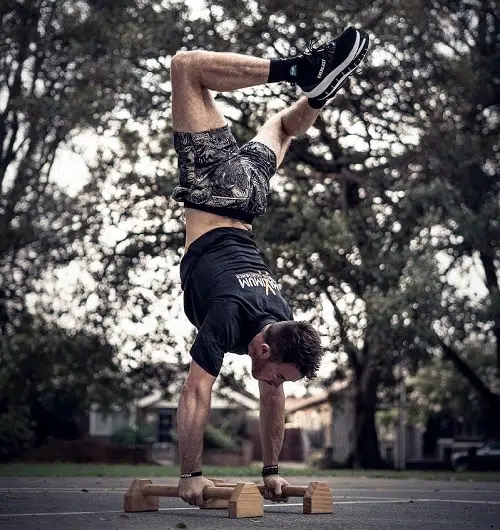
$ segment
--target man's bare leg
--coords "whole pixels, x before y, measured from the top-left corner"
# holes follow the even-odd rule
[[[315,109],[310,106],[306,97],[302,97],[300,100],[273,116],[262,126],[253,140],[265,144],[276,154],[278,167],[282,162],[288,148],[293,138],[304,134],[314,123],[321,110],[322,109]]]
[[[272,60],[231,53],[201,51],[181,52],[173,57],[171,67],[173,127],[178,132],[198,132],[221,127],[226,124],[225,118],[217,108],[209,91],[231,91],[270,82],[291,81],[301,87],[308,98],[309,106],[318,109],[325,105],[339,90],[347,78],[361,62],[366,53],[369,43],[368,34],[350,26],[340,36],[324,45],[299,56],[281,60]],[[285,119],[286,131],[291,132],[288,126],[294,130],[295,110],[293,110],[290,119]]]
[[[222,127],[227,123],[225,118],[214,102],[210,90],[221,91],[230,91],[267,83],[269,78],[270,60],[231,53],[196,51],[192,52],[180,52],[173,57],[171,66],[172,86],[172,113],[174,130],[185,132],[199,132]],[[271,148],[278,158],[278,165],[280,165],[293,137],[303,134],[314,122],[320,111],[309,106],[307,98],[303,97],[298,102],[274,116],[262,127],[255,139]]]
[[[231,53],[226,53],[202,51],[179,52],[172,58],[171,68],[173,129],[180,132],[199,132],[221,127],[226,124],[225,118],[214,102],[209,90],[220,91],[230,91],[266,83],[268,79],[270,66],[270,60]]]
[[[269,75],[270,60],[230,53],[197,51],[193,52],[180,52],[173,57],[171,66],[172,86],[172,113],[174,130],[185,132],[199,132],[223,127],[226,123],[226,119],[213,100],[210,90],[221,91],[229,91],[267,83]],[[270,118],[259,131],[254,139],[268,146],[276,155],[279,166],[282,162],[286,152],[293,138],[306,132],[316,119],[321,109],[311,108],[306,97],[302,97],[299,101]]]

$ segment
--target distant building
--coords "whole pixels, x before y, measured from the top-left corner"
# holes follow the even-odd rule
[[[305,431],[309,439],[311,452],[317,451],[321,449],[328,459],[337,464],[341,465],[346,463],[352,451],[353,446],[354,412],[354,402],[353,387],[348,382],[344,381],[333,384],[331,388],[316,395],[300,399],[287,398],[286,409],[287,421],[289,426],[298,427]],[[404,440],[405,448],[405,462],[422,460],[423,451],[423,429],[419,426],[406,424],[404,436],[401,436],[397,421],[397,414],[393,414],[394,419],[383,424],[379,422],[378,433],[381,455],[390,464],[397,465],[398,445],[400,437]],[[395,406],[380,406],[380,412],[397,411]]]
[[[176,427],[176,418],[178,403],[178,399],[164,400],[161,392],[155,392],[150,395],[144,397],[123,408],[114,407],[111,412],[105,413],[96,406],[92,406],[89,415],[89,433],[90,437],[109,438],[118,430],[125,427],[136,427],[141,424],[156,425],[156,441],[162,443],[170,440],[169,432]],[[219,426],[228,421],[245,421],[247,413],[258,411],[259,405],[257,398],[253,399],[229,389],[224,389],[219,392],[220,397],[213,396],[211,402],[211,414],[210,421],[215,425]]]
[[[322,448],[335,462],[344,462],[348,458],[351,446],[350,439],[353,423],[352,401],[347,383],[337,383],[330,389],[306,398],[296,399],[288,398],[286,404],[287,425],[301,428],[306,432],[309,439],[311,452]]]

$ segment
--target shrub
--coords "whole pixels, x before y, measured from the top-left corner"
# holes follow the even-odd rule
[[[235,449],[237,444],[234,438],[229,434],[222,429],[214,427],[213,425],[209,424],[205,430],[204,443],[204,448],[209,449]]]
[[[151,463],[148,447],[143,445],[129,446],[108,442],[103,440],[83,439],[78,440],[52,440],[40,447],[30,450],[23,455],[22,460],[25,462],[63,462],[86,463],[99,463],[118,464],[127,463],[131,464],[146,463]]]
[[[30,415],[29,408],[25,406],[9,406],[6,412],[0,413],[0,461],[9,461],[19,456],[25,451],[33,445],[35,437],[33,427],[33,422]]]
[[[136,428],[128,426],[116,430],[111,436],[111,441],[123,445],[140,445],[156,442],[156,431],[154,426],[145,424],[146,425],[141,425]]]
[[[211,424],[208,424],[204,434],[204,448],[207,449],[230,449],[228,450],[236,449],[237,445],[236,439],[232,437],[232,435],[221,428],[218,428]],[[178,435],[176,430],[172,429],[169,433],[170,441],[176,444],[178,443]]]

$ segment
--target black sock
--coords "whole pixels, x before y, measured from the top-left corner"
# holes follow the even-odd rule
[[[298,83],[299,85],[311,77],[313,73],[313,68],[310,62],[303,57],[299,56],[287,59],[271,60],[268,81],[270,83],[285,81]]]
[[[309,106],[312,108],[317,110],[323,108],[323,106],[325,106],[328,101],[324,101],[326,100],[319,101],[313,98],[309,98],[308,101]]]

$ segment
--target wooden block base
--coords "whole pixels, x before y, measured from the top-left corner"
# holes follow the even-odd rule
[[[204,504],[199,508],[202,509],[228,509],[229,505],[229,499],[209,499],[204,502]]]
[[[303,499],[303,514],[310,514],[333,513],[333,496],[327,484],[320,482],[311,482],[308,487]]]
[[[131,512],[159,511],[159,496],[143,496],[140,489],[145,485],[152,484],[152,480],[146,479],[135,479],[124,496],[124,512]]]
[[[229,500],[229,504],[228,509],[230,518],[237,518],[260,517],[264,516],[263,507],[263,500],[258,488],[255,484],[249,484],[239,483],[235,488]]]

